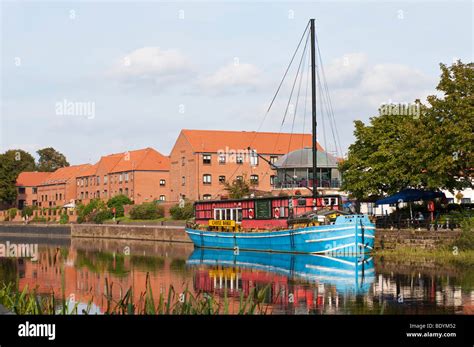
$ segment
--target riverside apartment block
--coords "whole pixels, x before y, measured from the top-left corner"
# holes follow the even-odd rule
[[[169,156],[164,155],[152,148],[148,148],[103,156],[97,163],[71,166],[59,169],[52,173],[36,172],[24,172],[19,175],[16,186],[18,190],[17,207],[22,208],[26,205],[36,205],[42,207],[55,207],[79,202],[86,203],[95,198],[106,200],[119,194],[127,195],[137,204],[156,200],[175,202],[185,198],[191,200],[225,198],[226,194],[224,183],[239,179],[249,180],[257,191],[271,192],[275,182],[276,173],[269,163],[275,163],[282,156],[295,150],[311,147],[311,134],[299,134],[260,132],[205,130],[189,130],[183,129],[180,133]],[[318,150],[323,150],[318,143]]]

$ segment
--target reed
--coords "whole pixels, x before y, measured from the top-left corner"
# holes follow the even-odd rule
[[[224,292],[224,299],[217,298],[207,293],[201,292],[194,294],[186,287],[183,292],[177,293],[172,285],[168,288],[167,294],[161,292],[157,300],[155,299],[148,272],[146,278],[146,290],[138,295],[138,299],[134,301],[133,289],[129,288],[117,301],[113,296],[114,284],[105,279],[105,291],[103,295],[105,299],[105,309],[104,314],[109,315],[212,315],[229,314],[230,306],[227,291]],[[39,294],[36,288],[30,289],[27,285],[22,291],[18,291],[12,283],[1,283],[0,288],[0,303],[15,314],[48,315],[70,315],[79,314],[78,309],[79,303],[67,300],[63,288],[59,302],[55,297],[55,293]],[[252,289],[246,298],[240,293],[239,305],[235,313],[243,315],[267,314],[268,305],[264,301],[270,286],[260,289]],[[93,301],[93,296],[87,304],[85,309],[81,310],[80,314],[90,314]]]

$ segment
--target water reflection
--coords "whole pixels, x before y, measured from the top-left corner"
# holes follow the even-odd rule
[[[72,301],[84,305],[91,302],[94,314],[106,311],[106,283],[113,284],[111,295],[117,302],[129,288],[133,288],[133,298],[136,303],[146,288],[146,274],[150,273],[150,281],[155,299],[162,293],[166,294],[171,285],[177,293],[187,288],[193,293],[206,292],[220,299],[226,294],[230,299],[229,306],[230,312],[237,312],[241,293],[245,298],[253,289],[268,288],[265,302],[269,304],[268,313],[287,314],[347,314],[356,313],[387,314],[472,313],[474,302],[474,269],[445,267],[433,269],[420,264],[389,263],[378,258],[335,258],[319,256],[245,252],[235,255],[232,251],[194,250],[192,245],[134,241],[78,239],[72,239],[69,244],[52,240],[39,246],[39,259],[35,262],[28,259],[0,258],[0,281],[14,281],[20,291],[26,286],[38,288],[38,293],[49,293],[53,290],[59,299],[63,294]]]

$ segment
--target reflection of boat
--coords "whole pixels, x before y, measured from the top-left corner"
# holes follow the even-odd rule
[[[334,257],[323,255],[304,255],[284,253],[240,252],[235,255],[233,251],[205,249],[196,249],[187,261],[187,265],[204,265],[212,267],[236,267],[242,269],[254,269],[281,275],[293,280],[299,280],[331,285],[335,287],[337,291],[345,291],[366,292],[374,281],[375,275],[372,257],[367,255],[338,257]]]

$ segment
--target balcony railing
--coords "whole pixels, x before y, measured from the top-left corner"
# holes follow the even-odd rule
[[[294,188],[307,187],[311,187],[312,185],[312,180],[300,180],[296,181],[292,180],[287,180],[289,181],[279,181],[277,182],[272,186],[276,189]],[[337,179],[334,179],[330,180],[316,180],[317,187],[320,188],[340,188],[341,184],[341,181]]]

